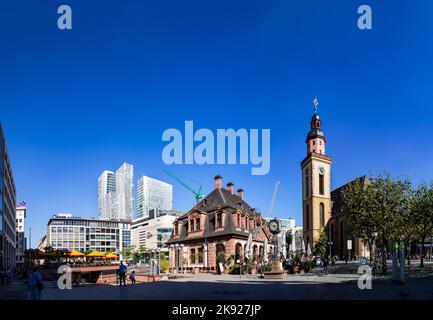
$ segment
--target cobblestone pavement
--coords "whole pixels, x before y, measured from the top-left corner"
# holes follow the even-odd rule
[[[130,285],[120,288],[116,285],[98,285],[90,284],[74,288],[70,290],[59,290],[55,282],[46,282],[42,297],[45,300],[80,300],[157,299],[164,299],[197,300],[206,299],[217,300],[221,299],[228,300],[259,300],[270,299],[293,300],[316,299],[322,300],[333,299],[367,300],[386,299],[429,299],[433,300],[433,264],[427,265],[423,272],[416,272],[417,264],[413,264],[408,272],[418,276],[410,276],[404,285],[391,281],[390,275],[373,278],[371,290],[360,290],[357,285],[358,277],[357,272],[358,264],[353,263],[348,265],[342,264],[330,267],[327,272],[315,267],[310,273],[304,274],[289,275],[286,279],[280,280],[260,279],[259,276],[219,275],[206,274],[188,275],[175,279],[165,280],[153,283]],[[7,291],[0,291],[0,299],[26,299],[25,285],[12,283]]]

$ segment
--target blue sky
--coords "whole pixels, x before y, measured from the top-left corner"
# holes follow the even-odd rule
[[[216,1],[76,1],[24,1],[3,3],[0,15],[0,116],[5,132],[18,192],[18,199],[28,202],[28,226],[32,227],[34,246],[45,231],[48,218],[56,212],[70,212],[78,216],[97,216],[97,178],[104,169],[115,170],[125,161],[135,165],[135,179],[142,173],[174,184],[174,207],[188,210],[194,203],[193,195],[163,174],[161,169],[167,169],[188,181],[202,181],[206,193],[213,189],[213,177],[217,174],[245,189],[246,200],[264,213],[268,211],[275,182],[281,181],[273,215],[284,217],[293,216],[301,224],[301,180],[300,163],[306,154],[305,140],[313,110],[312,101],[317,94],[320,103],[319,112],[327,140],[327,153],[333,157],[332,188],[337,187],[360,175],[386,170],[395,176],[408,174],[416,182],[433,179],[431,126],[432,122],[431,76],[433,68],[432,1],[368,1],[373,10],[373,30],[358,30],[357,22],[359,1],[262,1],[246,0]],[[251,176],[250,165],[188,165],[166,166],[161,159],[163,131],[168,128],[183,128],[184,120],[193,120],[196,128],[271,129],[271,170],[267,176]],[[57,29],[57,6],[68,3],[73,9],[73,28],[70,32]]]

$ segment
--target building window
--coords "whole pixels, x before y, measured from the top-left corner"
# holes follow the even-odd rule
[[[241,225],[240,214],[237,214],[237,227],[240,228],[241,228]]]
[[[319,174],[319,193],[320,195],[324,195],[324,176],[323,174]]]
[[[196,231],[200,231],[200,218],[196,218],[195,222],[196,220]]]
[[[203,248],[199,248],[198,251],[198,263],[203,263]]]
[[[306,229],[309,230],[310,228],[310,220],[309,205],[306,205],[305,216],[306,222],[305,220]]]
[[[223,226],[222,219],[222,213],[216,213],[216,228],[219,228]]]
[[[190,252],[190,256],[191,264],[195,264],[196,262],[196,260],[195,249],[191,249]]]
[[[308,198],[309,196],[309,178],[307,174],[305,177],[305,197]]]
[[[325,223],[324,210],[324,204],[322,203],[320,203],[320,226],[322,226],[323,227]]]

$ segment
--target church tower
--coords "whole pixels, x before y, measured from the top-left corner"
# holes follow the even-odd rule
[[[310,130],[307,136],[306,141],[307,157],[301,162],[302,176],[303,231],[306,250],[309,245],[312,251],[315,242],[319,236],[319,232],[321,228],[325,228],[330,218],[331,210],[331,157],[325,154],[325,150],[326,140],[321,127],[321,121],[317,111],[318,102],[316,97],[313,102],[315,111],[311,121]]]

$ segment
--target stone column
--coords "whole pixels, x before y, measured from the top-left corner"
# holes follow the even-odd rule
[[[207,268],[208,266],[208,244],[203,244],[203,249],[204,253],[203,260],[204,267]]]

